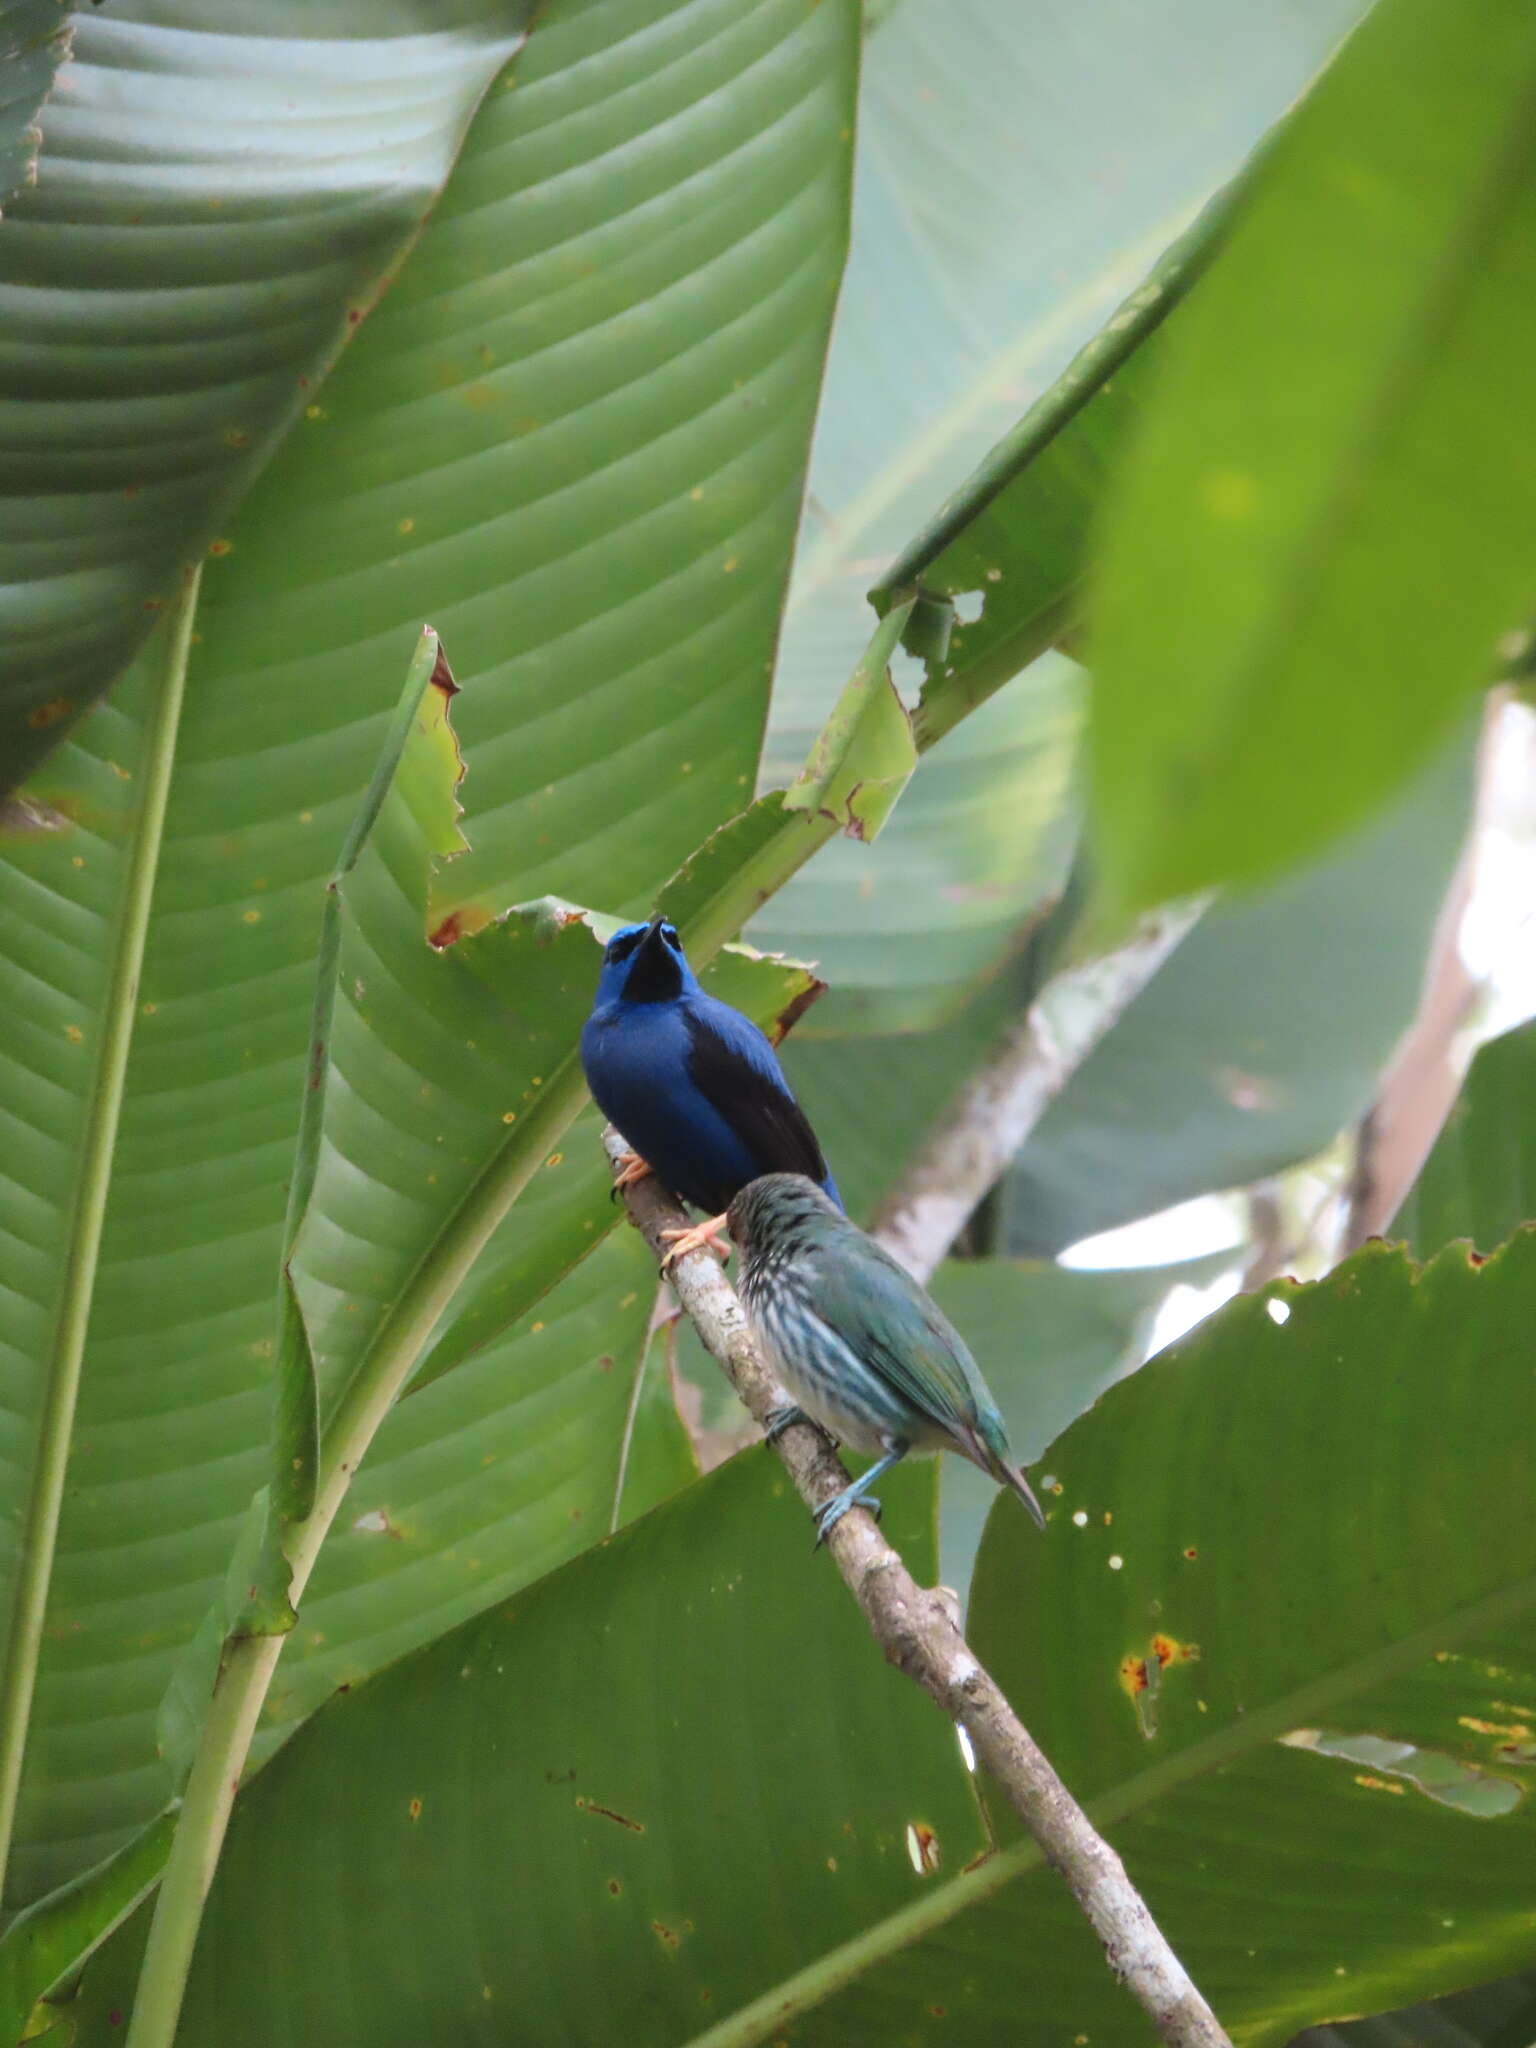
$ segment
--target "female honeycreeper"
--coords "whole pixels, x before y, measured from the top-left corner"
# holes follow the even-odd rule
[[[689,966],[674,925],[659,917],[619,929],[607,944],[592,1011],[581,1033],[581,1058],[592,1096],[636,1156],[619,1184],[652,1170],[681,1201],[704,1210],[709,1220],[692,1231],[675,1234],[670,1260],[705,1243],[715,1247],[729,1202],[752,1180],[777,1171],[807,1175],[839,1207],[841,1201],[818,1144],[765,1035],[744,1014],[704,992]]]
[[[807,1414],[854,1450],[878,1461],[823,1507],[817,1518],[817,1545],[857,1501],[879,1512],[866,1489],[909,1452],[956,1451],[1017,1494],[1042,1530],[1045,1518],[1033,1491],[1012,1458],[1002,1417],[963,1339],[917,1282],[803,1175],[779,1173],[757,1180],[736,1196],[727,1215],[730,1234],[744,1256],[739,1291],[758,1345],[802,1407],[779,1409],[769,1419],[768,1440]]]

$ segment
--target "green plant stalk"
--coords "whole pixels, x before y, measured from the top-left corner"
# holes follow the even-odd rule
[[[314,1507],[289,1533],[290,1598],[297,1607],[326,1537],[369,1445],[414,1367],[432,1331],[500,1222],[588,1098],[574,1053],[553,1074],[539,1101],[521,1122],[517,1136],[499,1148],[408,1282],[370,1355],[340,1400],[325,1430]],[[209,1714],[190,1775],[160,1889],[127,2040],[129,2048],[171,2048],[201,1916],[242,1772],[285,1636],[265,1635],[227,1640]]]
[[[137,996],[175,756],[201,569],[189,570],[165,626],[163,657],[154,676],[147,712],[140,802],[122,895],[104,1008],[102,1035],[90,1094],[55,1333],[40,1423],[36,1467],[21,1534],[19,1574],[0,1687],[0,1893],[9,1858],[91,1307],[135,1018]]]
[[[500,1222],[589,1099],[574,1049],[550,1077],[539,1100],[486,1166],[403,1291],[369,1355],[325,1425],[314,1508],[290,1535],[291,1601],[297,1607],[319,1551],[373,1437],[416,1366],[431,1334]],[[201,1916],[255,1728],[285,1638],[239,1638],[227,1645],[210,1712],[188,1782],[182,1812],[163,1875],[126,2048],[171,2048]],[[820,813],[790,812],[772,838],[731,876],[685,927],[690,952],[703,965],[840,827]]]
[[[955,676],[926,685],[913,716],[913,737],[920,756],[1037,658],[1062,642],[1084,619],[1086,594],[1080,581],[1040,610],[982,659]]]

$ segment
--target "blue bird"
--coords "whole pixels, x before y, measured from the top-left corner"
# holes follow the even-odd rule
[[[652,1170],[679,1200],[706,1211],[707,1222],[676,1237],[667,1263],[704,1243],[717,1250],[727,1207],[743,1186],[765,1174],[787,1171],[807,1175],[840,1208],[842,1202],[810,1125],[796,1101],[768,1038],[747,1017],[703,990],[690,967],[674,925],[658,917],[617,930],[607,944],[593,1007],[580,1036],[581,1061],[592,1096],[635,1155],[618,1180],[623,1186]]]
[[[856,1502],[879,1512],[867,1489],[909,1452],[955,1451],[1016,1493],[1042,1530],[1045,1517],[1029,1484],[1013,1461],[1003,1419],[965,1342],[918,1283],[804,1176],[779,1173],[757,1180],[736,1196],[727,1215],[731,1237],[743,1255],[740,1296],[759,1348],[799,1404],[770,1415],[768,1437],[809,1416],[858,1453],[875,1458],[876,1463],[823,1506],[817,1518],[817,1545]]]

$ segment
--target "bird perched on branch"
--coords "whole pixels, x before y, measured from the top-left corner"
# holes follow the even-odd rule
[[[808,1176],[839,1209],[842,1202],[812,1129],[796,1101],[768,1038],[747,1017],[703,990],[690,967],[674,925],[660,917],[617,930],[606,946],[594,1004],[580,1037],[581,1059],[591,1094],[635,1155],[617,1179],[623,1187],[652,1170],[679,1200],[706,1211],[707,1222],[675,1235],[667,1263],[705,1244],[716,1250],[730,1201],[745,1185],[765,1174],[789,1172]]]
[[[909,1452],[955,1451],[1017,1494],[1042,1530],[1045,1525],[1040,1503],[1012,1457],[1002,1417],[963,1339],[917,1282],[803,1175],[778,1173],[756,1180],[735,1197],[728,1212],[728,1230],[744,1256],[739,1291],[757,1343],[798,1403],[769,1417],[768,1439],[808,1415],[852,1449],[877,1461],[822,1508],[817,1519],[817,1545],[858,1501],[879,1512],[868,1488]]]

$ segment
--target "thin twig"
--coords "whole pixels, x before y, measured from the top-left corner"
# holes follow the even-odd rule
[[[1129,940],[1114,951],[1057,974],[951,1104],[878,1213],[871,1231],[879,1243],[921,1281],[929,1279],[978,1204],[1001,1176],[1051,1101],[1191,928],[1210,899],[1203,897],[1161,909],[1142,920]]]
[[[869,1512],[848,1512],[832,1529],[826,1546],[888,1660],[914,1679],[970,1738],[975,1754],[1004,1792],[1081,1907],[1104,1947],[1111,1969],[1143,2006],[1162,2040],[1186,2048],[1231,2048],[1224,2032],[1153,1920],[1115,1852],[1100,1838],[963,1638],[949,1595],[917,1586]],[[737,1295],[712,1256],[702,1251],[678,1260],[669,1275],[683,1309],[759,1426],[787,1397],[755,1349]],[[774,1446],[805,1505],[817,1511],[848,1483],[848,1474],[821,1432],[809,1423],[784,1429]],[[665,1247],[661,1232],[685,1225],[685,1215],[655,1179],[644,1179],[624,1190],[628,1212],[659,1258]],[[610,1128],[603,1141],[616,1168],[627,1152],[622,1140]]]

